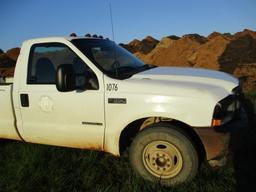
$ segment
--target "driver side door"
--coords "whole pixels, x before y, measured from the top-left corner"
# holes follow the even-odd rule
[[[89,87],[85,90],[77,90],[69,92],[60,92],[56,89],[55,78],[56,68],[62,64],[72,64],[76,73],[80,74],[76,80],[78,87],[82,85],[84,80],[81,76],[90,73],[97,78],[97,76],[71,49],[62,43],[41,43],[39,44],[34,44],[31,48],[28,66],[27,82],[19,91],[21,102],[20,110],[22,118],[22,123],[23,137],[27,142],[41,143],[53,145],[81,148],[90,148],[102,150],[103,146],[103,140],[105,124],[104,123],[104,90],[96,86]],[[22,103],[23,98],[29,102]]]

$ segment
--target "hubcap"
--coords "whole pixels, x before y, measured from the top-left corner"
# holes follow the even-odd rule
[[[144,148],[143,155],[143,162],[146,169],[152,174],[157,177],[166,178],[171,178],[175,176],[181,171],[183,162],[182,157],[180,152],[176,146],[168,142],[164,141],[154,141],[150,143]]]

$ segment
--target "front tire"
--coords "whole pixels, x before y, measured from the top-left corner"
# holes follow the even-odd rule
[[[159,182],[163,185],[169,186],[191,180],[196,174],[198,169],[198,155],[193,143],[189,137],[175,126],[163,123],[157,123],[149,126],[142,131],[136,136],[131,145],[129,153],[130,158],[130,162],[134,170],[145,179],[151,181],[155,182]]]

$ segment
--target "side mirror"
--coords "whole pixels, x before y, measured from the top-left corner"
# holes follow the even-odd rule
[[[62,64],[58,66],[56,73],[56,87],[58,91],[63,92],[67,92],[71,91],[76,90],[76,82],[75,75],[74,71],[73,66],[72,64]]]

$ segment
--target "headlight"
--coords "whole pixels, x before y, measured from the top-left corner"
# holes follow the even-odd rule
[[[235,95],[230,95],[219,102],[216,105],[214,109],[213,115],[212,124],[213,127],[222,125],[228,122],[234,118],[235,114],[236,111],[240,109],[240,103],[236,95],[234,94]]]

